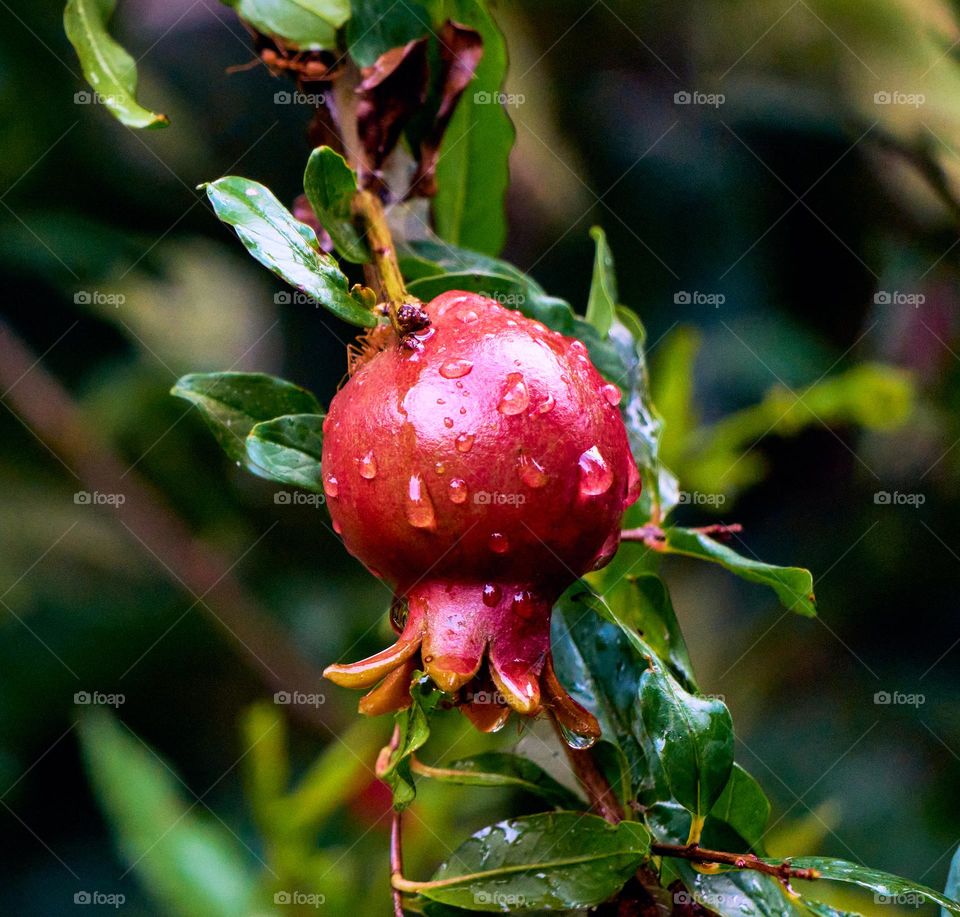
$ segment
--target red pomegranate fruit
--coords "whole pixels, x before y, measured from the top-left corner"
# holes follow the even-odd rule
[[[577,577],[608,562],[617,549],[623,512],[639,495],[639,480],[618,406],[621,395],[592,365],[585,346],[480,295],[447,291],[425,306],[431,324],[365,361],[332,400],[324,427],[322,473],[332,521],[348,550],[395,590],[393,622],[401,637],[393,646],[361,662],[328,666],[324,675],[341,686],[372,689],[361,701],[360,710],[373,716],[409,705],[410,675],[420,666],[442,690],[451,694],[479,728],[489,731],[503,726],[511,709],[530,716],[547,705],[567,730],[592,739],[599,733],[595,719],[568,696],[555,676],[548,646],[552,604]]]

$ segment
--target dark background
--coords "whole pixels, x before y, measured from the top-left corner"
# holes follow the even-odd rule
[[[750,472],[717,512],[681,506],[681,518],[743,522],[749,551],[772,562],[808,566],[816,577],[820,621],[785,614],[767,592],[679,558],[665,568],[704,690],[725,695],[742,743],[738,755],[775,801],[769,847],[777,854],[819,852],[865,862],[941,888],[960,835],[960,624],[957,619],[958,547],[958,208],[952,201],[960,144],[959,26],[951,5],[937,1],[634,3],[514,4],[498,13],[513,54],[508,90],[518,95],[507,257],[580,309],[586,301],[592,260],[589,226],[604,225],[619,266],[620,296],[647,324],[655,388],[670,389],[665,356],[688,328],[702,343],[691,379],[700,423],[756,403],[777,383],[792,392],[871,360],[909,370],[916,392],[908,419],[893,431],[808,417],[795,435],[757,436],[748,443]],[[0,428],[0,913],[64,914],[80,888],[124,892],[126,914],[161,914],[124,866],[89,788],[78,748],[76,691],[122,692],[121,720],[166,758],[207,805],[256,851],[257,842],[243,798],[239,717],[248,704],[273,693],[252,653],[170,576],[125,530],[113,508],[76,504],[82,485],[50,452],[18,403],[44,402],[43,373],[59,379],[80,411],[90,442],[108,446],[196,534],[237,563],[232,575],[314,667],[381,647],[388,596],[341,549],[322,510],[275,505],[274,488],[229,467],[197,416],[167,394],[177,375],[191,370],[258,369],[296,380],[328,402],[344,372],[349,328],[310,307],[274,301],[283,287],[245,256],[235,238],[214,218],[196,185],[230,172],[256,178],[289,203],[301,190],[307,111],[273,101],[288,86],[257,66],[227,74],[253,58],[233,11],[210,0],[121,3],[114,31],[140,61],[141,99],[172,117],[165,131],[134,133],[73,94],[85,90],[55,2],[0,7],[0,258],[2,319],[43,362],[2,393]],[[384,801],[370,788],[328,831],[358,870],[386,887]],[[323,685],[325,725],[294,724],[294,758],[302,767],[349,722],[356,697]],[[504,801],[464,803],[471,808],[444,815],[458,838],[499,811]],[[414,867],[439,856],[427,831],[410,838]],[[676,92],[723,93],[721,104],[677,104]],[[875,703],[878,691],[923,695],[917,706]],[[721,306],[676,302],[683,290],[723,295]],[[921,304],[875,302],[878,290],[923,296]],[[923,103],[878,104],[875,93],[921,94]],[[77,291],[124,296],[122,304],[75,302]],[[703,472],[677,448],[675,470],[702,480]],[[878,505],[880,491],[912,495],[910,504]]]

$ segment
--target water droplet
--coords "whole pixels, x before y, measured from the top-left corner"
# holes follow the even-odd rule
[[[611,487],[614,475],[596,445],[581,455],[578,462],[580,470],[580,493],[585,496],[594,496],[603,494]]]
[[[329,474],[324,477],[323,488],[326,495],[331,498],[336,498],[339,493],[339,487],[337,479],[334,475]]]
[[[515,327],[517,326],[517,322],[511,319],[509,319],[504,323],[509,327]]]
[[[582,750],[590,748],[597,742],[596,736],[582,735],[570,730],[561,723],[560,727],[564,740],[569,747],[576,750]]]
[[[410,477],[408,484],[407,502],[405,507],[407,520],[415,528],[436,529],[436,520],[433,505],[428,492],[420,475],[415,474]]]
[[[465,376],[469,374],[473,367],[473,362],[463,359],[454,359],[443,363],[439,371],[441,376],[448,379],[457,379]]]
[[[627,492],[624,505],[625,508],[631,506],[639,498],[642,488],[642,481],[636,465],[632,458],[628,458],[628,467],[627,471],[628,475]]]
[[[258,195],[258,190],[253,188],[248,188],[244,190],[247,197],[254,197]]]
[[[620,404],[622,397],[622,393],[619,387],[613,384],[606,384],[601,388],[601,392],[606,401],[612,406],[616,407]]]
[[[445,404],[445,399],[441,398],[437,398],[436,402],[439,406]]]
[[[489,607],[494,607],[499,604],[502,596],[502,592],[500,586],[493,584],[487,584],[483,587],[482,598],[484,604]]]
[[[535,607],[532,594],[528,591],[524,590],[514,594],[511,607],[513,612],[518,616],[525,619],[531,618],[535,612]]]
[[[506,554],[509,550],[509,542],[506,536],[501,533],[496,532],[491,534],[488,540],[488,544],[492,552],[499,554]]]
[[[461,407],[458,412],[462,415],[464,415],[467,413],[467,409],[465,407]]]
[[[510,416],[519,414],[526,410],[529,404],[529,393],[522,374],[518,372],[508,373],[506,380],[506,386],[502,394],[498,409],[503,415]]]
[[[458,314],[458,318],[462,323],[467,324],[471,323],[477,320],[478,316],[476,312],[472,310],[466,310]]]
[[[449,497],[451,501],[457,504],[462,504],[467,500],[468,494],[468,488],[464,480],[455,478],[451,480],[448,487],[449,491]]]
[[[535,488],[539,488],[543,486],[547,483],[548,478],[542,466],[533,458],[525,453],[521,453],[518,459],[519,474],[523,482],[529,486]]]
[[[598,570],[607,565],[614,557],[619,547],[620,541],[620,535],[619,528],[610,534],[605,541],[600,550],[594,559],[592,567],[594,570]]]
[[[556,401],[552,394],[548,393],[543,401],[536,409],[536,413],[542,414],[550,412],[555,407]]]
[[[452,428],[454,424],[453,419],[449,417],[445,417],[443,420],[444,425],[448,428]]]
[[[358,467],[360,475],[365,479],[370,480],[376,476],[377,472],[377,467],[373,451],[371,450],[358,460]]]
[[[332,525],[334,532],[339,535],[342,534],[342,526],[337,520],[333,520]]]
[[[438,475],[443,475],[445,472],[445,465],[441,462],[437,462],[435,465],[435,470]]]
[[[458,435],[455,442],[457,451],[464,454],[469,452],[473,447],[475,440],[475,434],[463,433]]]
[[[575,340],[570,343],[569,350],[573,353],[583,355],[587,353],[587,348],[580,340]]]
[[[322,422],[322,431],[325,435],[328,431],[329,426],[331,418],[329,414],[324,417],[324,419]]]

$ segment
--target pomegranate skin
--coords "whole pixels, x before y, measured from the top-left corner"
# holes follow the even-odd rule
[[[452,693],[493,683],[493,710],[480,710],[468,695],[465,710],[483,729],[501,726],[510,707],[524,714],[537,713],[545,699],[575,719],[579,708],[563,695],[549,665],[549,621],[552,604],[576,577],[609,561],[617,547],[623,511],[639,494],[639,481],[618,407],[621,393],[595,370],[583,345],[480,295],[448,291],[425,306],[432,324],[404,346],[393,344],[362,365],[332,400],[324,428],[322,471],[331,517],[348,550],[391,586],[406,613],[402,635],[395,646],[364,662],[328,667],[327,677],[350,687],[368,687],[385,680],[360,703],[363,712],[382,713],[408,703],[409,674],[420,664],[442,689]]]

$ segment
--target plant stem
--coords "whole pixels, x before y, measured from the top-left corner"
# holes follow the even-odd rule
[[[405,326],[398,313],[403,305],[408,304],[420,308],[421,302],[407,291],[399,266],[393,241],[382,202],[376,194],[368,190],[359,190],[354,197],[354,210],[361,223],[372,253],[374,278],[381,300],[387,304],[392,325],[400,336],[414,329]]]
[[[732,866],[737,869],[746,869],[761,872],[785,881],[791,879],[814,880],[820,877],[819,870],[813,869],[792,867],[788,862],[773,864],[762,861],[753,854],[738,854],[702,848],[695,844],[679,845],[653,842],[650,849],[651,854],[689,860],[698,863]]]
[[[391,881],[403,877],[403,867],[401,821],[401,812],[394,810],[392,814],[390,849]],[[395,917],[404,917],[402,892],[393,885],[391,890]]]
[[[657,550],[662,549],[667,540],[664,530],[658,525],[650,523],[636,528],[621,530],[621,542],[640,542],[653,549]],[[689,531],[711,537],[723,537],[728,535],[740,533],[743,525],[736,523],[732,524],[714,524],[690,529]]]
[[[557,720],[552,715],[550,718],[573,771],[584,790],[594,812],[612,824],[617,824],[625,818],[625,814],[616,795],[588,749],[575,749],[570,747],[565,740]]]

